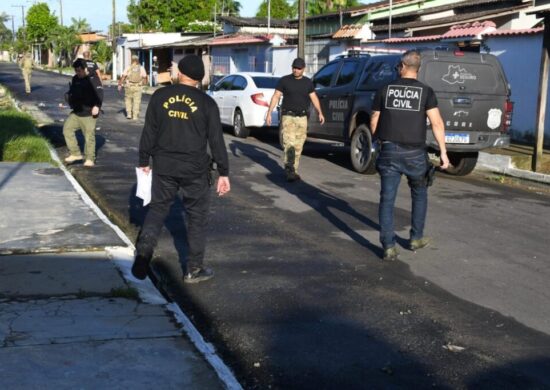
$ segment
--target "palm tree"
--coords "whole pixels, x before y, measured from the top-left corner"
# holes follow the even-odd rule
[[[91,31],[92,28],[85,18],[74,18],[74,17],[70,19],[72,23],[71,26],[78,34]]]

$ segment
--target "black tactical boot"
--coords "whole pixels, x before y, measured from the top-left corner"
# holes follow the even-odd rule
[[[136,244],[136,254],[135,258],[134,263],[131,270],[134,277],[140,280],[144,280],[147,276],[149,268],[149,264],[152,258],[154,250],[154,240],[150,239],[147,236],[139,238]]]
[[[295,149],[291,146],[287,151],[287,162],[285,166],[285,168],[286,178],[287,182],[293,182],[299,180],[300,180],[300,176],[295,172],[294,164],[295,166]]]

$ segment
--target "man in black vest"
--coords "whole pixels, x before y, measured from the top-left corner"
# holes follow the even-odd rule
[[[417,80],[420,63],[420,54],[412,49],[403,54],[398,70],[400,78],[379,90],[374,99],[371,120],[371,132],[378,137],[381,144],[381,151],[375,164],[381,177],[381,187],[379,208],[380,240],[384,250],[383,260],[396,260],[398,256],[393,221],[393,210],[401,175],[406,175],[411,192],[412,204],[410,239],[410,249],[416,250],[427,246],[430,241],[424,234],[424,227],[427,210],[427,189],[426,174],[429,168],[426,147],[426,116],[430,121],[434,135],[440,151],[441,169],[447,169],[449,162],[446,151],[444,124],[438,108],[438,103],[434,91],[428,86]]]

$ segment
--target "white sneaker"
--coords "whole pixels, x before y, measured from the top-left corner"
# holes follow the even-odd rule
[[[90,160],[86,160],[83,165],[86,167],[93,167],[95,165],[94,161]]]
[[[81,160],[84,158],[80,155],[71,155],[64,159],[65,162],[70,163]]]

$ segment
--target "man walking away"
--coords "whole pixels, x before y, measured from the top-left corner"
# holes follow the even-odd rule
[[[188,55],[179,62],[179,84],[169,86],[158,90],[152,95],[147,111],[139,149],[139,166],[144,172],[152,175],[152,200],[136,244],[136,255],[132,270],[133,275],[140,280],[146,277],[162,226],[177,193],[181,188],[187,226],[188,259],[186,265],[182,264],[185,283],[195,283],[210,279],[213,275],[213,270],[204,266],[207,220],[209,210],[210,188],[210,167],[211,159],[207,152],[208,145],[219,174],[217,185],[217,192],[220,197],[230,191],[228,157],[224,142],[218,107],[212,98],[197,88],[205,73],[203,63],[200,57],[193,55]],[[153,169],[151,173],[150,157],[152,157]]]
[[[73,76],[67,96],[67,100],[72,110],[64,124],[63,129],[63,134],[70,154],[64,161],[68,163],[72,163],[83,159],[75,134],[78,129],[82,131],[85,141],[85,158],[84,167],[93,167],[95,164],[95,131],[96,123],[100,108],[102,104],[102,100],[87,74],[87,66],[84,59],[78,59],[72,64],[75,71],[75,76]]]
[[[282,113],[281,122],[282,144],[284,150],[283,157],[287,181],[292,182],[300,179],[298,173],[299,162],[303,147],[307,137],[307,118],[310,100],[318,113],[320,123],[324,124],[324,118],[318,98],[315,92],[313,83],[308,77],[304,76],[305,66],[305,61],[301,58],[296,58],[292,64],[292,73],[281,78],[276,87],[266,117],[266,125],[271,127],[271,114],[280,101],[281,96],[285,96],[284,97],[281,109]]]
[[[147,76],[145,69],[139,64],[139,59],[137,55],[131,55],[132,62],[130,66],[125,69],[118,84],[118,90],[121,91],[124,84],[125,96],[125,102],[127,119],[132,119],[137,120],[139,115],[142,93],[143,86],[146,82]]]
[[[402,174],[406,176],[411,191],[412,203],[410,238],[410,249],[415,250],[428,246],[430,240],[423,235],[427,208],[427,189],[426,174],[428,170],[428,158],[426,148],[426,115],[430,122],[433,133],[440,150],[441,168],[446,169],[449,163],[446,151],[444,125],[438,107],[437,99],[433,89],[417,80],[420,63],[420,54],[412,49],[403,54],[398,70],[400,78],[379,90],[375,95],[371,120],[371,130],[378,138],[381,143],[381,151],[375,164],[381,177],[381,187],[379,208],[380,240],[384,250],[383,260],[394,260],[398,258],[393,220],[394,203]]]
[[[159,66],[157,56],[153,56],[152,67],[152,85],[155,86],[158,84],[158,78]]]
[[[91,53],[88,49],[82,53],[84,59],[86,63],[88,75],[93,85],[96,90],[96,92],[100,97],[103,101],[103,87],[101,79],[101,73],[97,64],[91,58]]]
[[[28,94],[32,93],[31,92],[31,80],[32,70],[34,66],[34,63],[32,57],[30,53],[25,53],[20,62],[20,66],[22,71],[23,79],[24,77],[25,88],[25,92]]]

